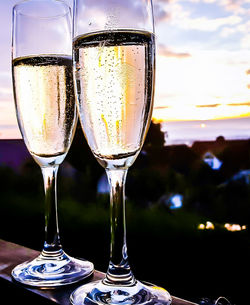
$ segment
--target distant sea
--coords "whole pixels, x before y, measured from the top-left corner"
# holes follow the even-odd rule
[[[161,129],[165,136],[165,146],[172,145],[185,144],[190,146],[196,141],[215,141],[217,137],[222,136],[227,140],[243,140],[250,139],[250,117],[245,118],[226,119],[216,120],[179,121],[175,122],[165,122],[161,123]]]

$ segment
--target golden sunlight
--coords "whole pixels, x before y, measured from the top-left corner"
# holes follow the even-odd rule
[[[201,52],[192,56],[181,58],[159,56],[156,77],[156,88],[155,105],[153,115],[154,122],[173,121],[206,120],[215,120],[229,118],[235,118],[246,117],[250,115],[249,75],[246,70],[246,66],[240,63],[236,63],[232,64],[229,57],[225,54],[216,55],[211,52]]]

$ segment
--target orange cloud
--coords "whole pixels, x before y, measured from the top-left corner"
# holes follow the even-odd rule
[[[191,55],[189,53],[185,52],[175,52],[161,44],[159,44],[158,47],[158,54],[162,56],[169,57],[180,58],[184,58],[191,57]]]

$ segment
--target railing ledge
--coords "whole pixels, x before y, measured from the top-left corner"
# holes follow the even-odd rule
[[[104,273],[99,271],[95,271],[91,278],[76,284],[69,285],[60,287],[61,288],[47,289],[31,288],[20,284],[14,281],[11,276],[11,272],[14,267],[19,264],[23,262],[31,259],[36,257],[40,252],[16,244],[11,242],[5,241],[0,238],[0,280],[1,278],[0,287],[0,291],[2,291],[2,299],[6,300],[6,304],[14,304],[14,302],[11,302],[11,299],[17,292],[19,303],[22,304],[53,304],[70,305],[69,297],[72,292],[80,285],[87,281],[93,281],[101,279],[104,277]],[[176,297],[172,297],[173,299],[172,305],[198,305],[196,304]],[[6,295],[11,289],[11,296],[5,295],[4,290],[6,287]],[[29,302],[36,296],[37,298],[34,302]],[[21,301],[20,295],[22,299]]]

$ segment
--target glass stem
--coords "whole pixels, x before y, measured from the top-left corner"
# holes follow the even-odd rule
[[[125,182],[127,173],[127,169],[106,169],[110,187],[110,212],[111,232],[110,255],[110,260],[108,269],[104,283],[110,285],[119,285],[130,286],[134,284],[135,280],[130,268],[128,261],[126,235],[125,203]]]
[[[45,239],[43,252],[47,257],[49,253],[54,254],[60,252],[62,248],[60,242],[58,222],[57,205],[57,179],[58,165],[54,165],[49,167],[41,167],[42,171],[44,183],[45,195]]]

